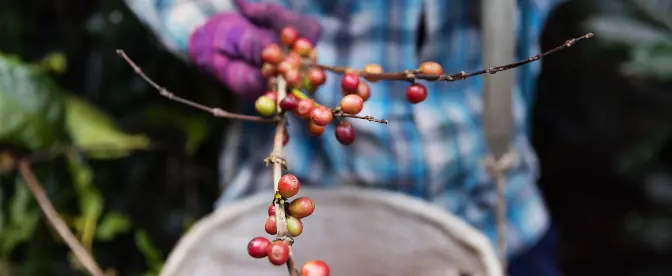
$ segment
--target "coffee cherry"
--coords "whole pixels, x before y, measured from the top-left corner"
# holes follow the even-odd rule
[[[299,32],[295,29],[291,27],[286,27],[282,29],[281,34],[281,40],[284,44],[288,46],[292,46],[296,42],[299,37]]]
[[[280,108],[281,108],[286,111],[291,111],[295,110],[298,106],[298,100],[296,97],[288,96],[287,95],[280,103]]]
[[[283,59],[283,55],[282,50],[280,46],[276,44],[268,44],[262,51],[262,60],[267,63],[274,65],[279,63]]]
[[[291,174],[284,174],[280,179],[278,185],[278,191],[282,197],[286,198],[290,198],[297,194],[300,188],[300,183],[298,179],[295,175]]]
[[[280,265],[284,264],[288,261],[289,257],[289,246],[284,242],[280,240],[275,240],[277,241],[273,241],[267,249],[267,255],[270,262],[275,265]]]
[[[420,65],[420,70],[423,74],[432,75],[442,75],[443,73],[443,69],[441,65],[435,62],[429,61],[425,62]]]
[[[309,79],[312,86],[317,87],[324,84],[326,81],[326,74],[323,69],[317,68],[311,68],[309,72],[308,73]]]
[[[360,81],[359,80],[359,76],[355,73],[346,73],[342,76],[341,83],[341,88],[344,94],[351,94],[356,92]]]
[[[419,103],[425,100],[427,96],[427,90],[425,86],[421,84],[417,83],[411,85],[406,88],[406,95],[409,102],[415,104]]]
[[[358,86],[357,92],[356,94],[360,96],[363,100],[363,101],[367,101],[370,97],[370,89],[369,85],[365,82],[360,82],[360,84]]]
[[[317,63],[318,54],[316,50],[314,49],[311,53],[309,57],[310,61],[314,63]]]
[[[345,113],[354,115],[360,113],[363,108],[363,104],[364,100],[359,95],[355,94],[351,94],[343,97],[340,102],[341,110]]]
[[[298,39],[297,39],[293,46],[292,50],[297,53],[301,55],[303,57],[309,57],[313,49],[313,45],[312,44],[308,39],[304,38],[300,38]]]
[[[311,136],[315,136],[316,137],[321,136],[324,132],[326,128],[325,126],[320,126],[316,124],[311,120],[308,123],[308,131]]]
[[[270,204],[267,211],[269,216],[275,216],[275,206],[274,204]]]
[[[292,216],[288,216],[286,220],[287,224],[287,228],[289,233],[292,237],[296,237],[300,235],[301,235],[303,229],[303,225],[300,219],[297,218]]]
[[[277,103],[277,91],[270,91],[266,92],[263,96],[265,96],[270,98],[274,101],[273,102]]]
[[[288,86],[293,87],[297,87],[300,85],[301,81],[301,75],[298,69],[290,69],[283,74],[283,76]]]
[[[298,102],[297,110],[296,108],[297,114],[298,116],[302,118],[309,118],[310,115],[313,109],[315,108],[314,101],[310,99],[303,99]]]
[[[300,269],[300,276],[329,276],[330,274],[330,269],[328,265],[323,261],[319,260],[314,260],[304,263]]]
[[[261,72],[263,77],[265,78],[269,78],[277,74],[277,71],[275,66],[269,63],[264,63],[261,68]]]
[[[316,125],[321,126],[325,126],[332,122],[333,116],[331,111],[328,107],[324,106],[316,106],[311,112],[310,118]]]
[[[349,145],[353,143],[355,139],[355,133],[354,129],[351,124],[343,121],[335,128],[335,135],[340,144],[347,145]]]
[[[284,132],[283,139],[283,146],[286,146],[288,143],[290,138],[289,134],[286,129]]]
[[[301,219],[309,216],[315,211],[315,206],[313,202],[310,198],[306,197],[299,197],[289,203],[288,210],[289,214],[294,217]]]
[[[263,116],[268,116],[272,115],[275,111],[276,107],[274,102],[273,99],[267,96],[261,96],[256,100],[255,105],[255,107],[258,113],[262,115]]]
[[[275,215],[272,215],[267,218],[267,219],[264,226],[265,230],[268,234],[273,235],[277,234],[277,228],[276,219]]]
[[[302,58],[298,53],[294,52],[289,52],[287,56],[288,57],[285,57],[283,61],[285,61],[289,63],[295,68],[300,68],[302,62]]]
[[[262,258],[267,256],[268,248],[271,244],[271,243],[267,238],[263,237],[254,237],[248,244],[247,251],[248,249],[248,254],[254,258]]]
[[[287,73],[285,72],[295,69],[296,71],[298,67],[294,66],[290,61],[284,60],[278,64],[276,69],[277,73],[282,74]]]
[[[363,71],[368,74],[378,74],[383,73],[383,70],[381,66],[377,64],[369,64],[364,67]],[[378,80],[376,77],[372,76],[364,76],[365,79],[372,82],[376,82]]]

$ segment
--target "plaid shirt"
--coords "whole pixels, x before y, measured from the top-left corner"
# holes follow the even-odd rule
[[[356,130],[356,142],[348,147],[340,145],[333,134],[333,126],[329,126],[322,137],[314,138],[307,134],[305,123],[292,117],[289,128],[290,142],[285,150],[291,171],[304,183],[329,187],[349,183],[398,191],[430,201],[461,217],[488,236],[494,247],[496,240],[496,185],[486,172],[482,162],[488,154],[482,124],[482,77],[475,77],[463,81],[426,83],[429,93],[427,100],[417,105],[408,104],[405,98],[406,82],[382,81],[370,84],[372,95],[361,113],[389,120],[388,126],[360,120],[350,120]],[[480,0],[316,0],[276,0],[295,11],[320,18],[324,33],[317,46],[320,63],[360,68],[370,63],[378,63],[387,71],[400,71],[428,60],[439,62],[446,72],[472,71],[485,67],[481,60]],[[548,229],[549,221],[546,207],[535,184],[538,177],[537,159],[528,139],[527,116],[534,83],[541,64],[537,62],[517,69],[518,83],[514,92],[514,113],[516,128],[514,143],[519,156],[509,174],[505,195],[508,201],[508,254],[515,254],[536,243]],[[271,173],[262,160],[270,152],[273,129],[265,125],[234,121],[225,138],[226,143],[221,156],[221,180],[223,192],[220,202],[236,199],[258,191],[272,189]],[[190,33],[214,13],[236,9],[229,0],[127,0],[130,7],[157,35],[169,50],[184,58]],[[523,59],[538,52],[538,39],[547,14],[559,0],[518,0],[518,58]],[[318,101],[329,106],[337,106],[340,96],[339,76],[329,73],[327,82],[315,95]],[[425,20],[426,34],[422,49],[416,44],[420,20]],[[252,103],[246,103],[237,111],[254,114]]]

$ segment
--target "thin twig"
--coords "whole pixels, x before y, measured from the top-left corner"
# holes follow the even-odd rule
[[[141,68],[122,50],[118,49],[116,53],[127,62],[137,75],[138,75],[151,86],[157,90],[163,96],[173,101],[187,105],[210,113],[217,117],[234,119],[257,122],[262,122],[271,123],[276,121],[276,119],[257,116],[247,115],[229,112],[219,108],[215,108],[207,106],[176,96],[174,93],[159,85],[145,74]]]
[[[334,111],[332,113],[334,117],[352,118],[357,119],[367,120],[368,121],[377,123],[388,124],[388,121],[384,119],[378,119],[372,116],[366,115],[368,116],[361,116],[349,114],[345,113],[341,111]]]
[[[380,73],[367,73],[362,70],[358,70],[343,66],[333,66],[318,64],[314,64],[309,62],[304,65],[310,66],[337,73],[353,72],[364,78],[376,80],[393,80],[412,81],[416,80],[437,81],[456,81],[483,74],[494,74],[498,72],[515,68],[538,60],[544,57],[566,48],[572,47],[576,42],[593,37],[594,33],[588,33],[582,36],[568,40],[563,44],[555,48],[520,61],[505,65],[488,67],[488,68],[469,73],[464,71],[455,74],[439,75],[422,74],[419,70],[407,70],[402,72]]]
[[[50,224],[57,232],[70,248],[82,266],[93,276],[104,276],[103,270],[99,266],[91,255],[75,237],[66,224],[60,216],[47,196],[42,186],[34,174],[31,168],[28,160],[23,159],[19,161],[18,169],[27,186],[33,194],[37,202]]]
[[[274,190],[274,194],[278,195],[278,186],[280,179],[282,176],[282,170],[286,165],[283,155],[283,144],[287,123],[286,115],[280,108],[279,102],[287,96],[287,89],[285,80],[279,75],[276,80],[277,90],[279,100],[276,109],[280,115],[280,119],[276,124],[276,129],[273,141],[273,147],[270,155],[266,160],[267,164],[272,163]],[[289,247],[289,257],[287,264],[288,271],[290,276],[298,275],[294,263],[292,250],[293,240],[288,230],[286,218],[286,213],[284,207],[284,201],[277,197],[274,201],[277,233],[276,239],[281,240],[287,243]]]

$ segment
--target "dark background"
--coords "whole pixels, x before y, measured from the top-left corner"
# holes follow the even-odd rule
[[[589,30],[596,33],[596,38],[544,59],[533,121],[533,140],[542,165],[542,186],[560,234],[560,256],[562,267],[568,275],[672,275],[672,180],[669,175],[672,150],[670,141],[672,96],[672,24],[663,18],[672,16],[670,1],[650,1],[643,5],[636,0],[569,1],[551,15],[542,39],[543,48],[548,49]],[[150,150],[136,152],[127,158],[91,161],[96,186],[104,196],[105,210],[123,213],[131,219],[130,227],[113,238],[94,242],[95,254],[103,267],[114,267],[119,275],[140,275],[154,271],[189,224],[210,211],[217,196],[216,165],[221,134],[226,122],[159,98],[154,90],[139,80],[124,62],[114,54],[115,49],[123,48],[158,82],[195,100],[226,108],[231,95],[213,80],[168,54],[120,1],[98,0],[43,1],[39,0],[0,1],[0,52],[18,55],[28,63],[36,63],[55,51],[67,59],[67,71],[51,74],[61,88],[81,96],[115,118],[125,132],[147,134],[153,142]],[[0,259],[0,275],[78,275],[71,267],[65,245],[56,242],[47,224],[42,219],[33,225],[30,235]],[[72,202],[79,196],[68,184],[72,176],[56,173],[66,166],[62,157],[35,167],[51,180],[44,183],[59,211],[76,213],[78,206]],[[0,212],[9,213],[16,173],[0,174]],[[637,26],[660,32],[665,40],[643,37]],[[613,15],[629,19],[594,23],[598,17]],[[197,144],[196,151],[186,151],[184,145],[188,140]],[[666,57],[671,64],[647,67]],[[138,243],[138,233],[144,231],[150,239]],[[191,118],[186,122],[176,123],[175,117]],[[203,139],[194,138],[194,133],[202,134]]]

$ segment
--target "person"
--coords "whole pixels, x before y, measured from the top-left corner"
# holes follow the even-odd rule
[[[240,0],[126,0],[127,4],[169,50],[213,75],[243,102],[237,112],[253,114],[253,99],[265,92],[266,84],[260,73],[261,53],[264,46],[279,41],[279,31],[286,26],[294,27],[317,47],[318,63],[361,68],[373,62],[388,71],[402,71],[431,60],[443,65],[445,72],[473,71],[482,68],[480,40],[480,0],[373,0],[369,1],[341,0],[246,1]],[[356,141],[350,146],[339,145],[331,125],[321,137],[310,137],[303,123],[294,118],[289,121],[290,142],[285,148],[287,163],[303,184],[329,187],[352,184],[398,191],[432,202],[459,216],[485,233],[496,247],[496,186],[481,162],[488,154],[482,127],[482,77],[476,77],[456,82],[426,82],[429,95],[424,102],[414,105],[407,102],[405,96],[406,82],[380,81],[370,84],[371,96],[361,113],[388,120],[390,124],[384,125],[361,120],[350,120],[356,130]],[[532,83],[539,72],[539,62],[517,68],[518,79],[513,100],[516,125],[514,145],[519,155],[508,177],[505,194],[507,199],[507,254],[510,260],[507,268],[510,275],[559,275],[554,255],[554,236],[546,206],[536,186],[538,168],[536,156],[528,140],[527,120]],[[273,128],[263,124],[235,121],[227,132],[220,162],[222,194],[219,204],[273,188],[271,173],[262,160],[270,153]],[[546,17],[559,0],[518,0],[518,56],[521,60],[539,51],[538,40]],[[314,96],[317,101],[328,106],[337,106],[341,96],[339,75],[329,73],[325,84]]]

